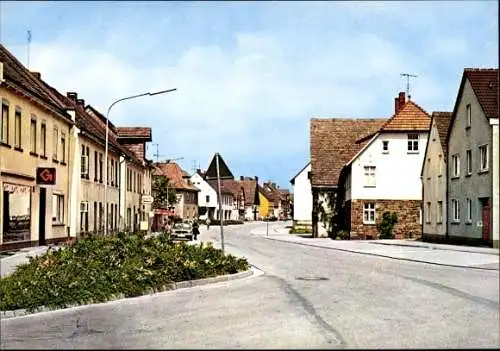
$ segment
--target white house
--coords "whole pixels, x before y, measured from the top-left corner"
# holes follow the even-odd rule
[[[347,216],[347,228],[352,237],[367,238],[376,238],[378,234],[377,224],[382,220],[383,213],[387,211],[396,213],[398,220],[393,232],[396,238],[411,237],[419,236],[421,232],[421,208],[422,192],[420,176],[431,120],[429,114],[412,101],[406,99],[404,93],[400,93],[395,105],[395,114],[375,133],[360,139],[356,143],[368,142],[344,167],[343,171],[344,203]]]
[[[311,163],[309,162],[289,181],[292,185],[292,191],[294,195],[293,210],[293,225],[303,225],[312,226],[312,204],[313,202],[310,176],[311,168]]]
[[[198,197],[198,208],[199,218],[203,220],[209,218],[213,219],[215,217],[216,209],[218,209],[218,202],[217,193],[215,189],[205,180],[200,170],[199,170],[190,177],[191,183],[200,190]]]

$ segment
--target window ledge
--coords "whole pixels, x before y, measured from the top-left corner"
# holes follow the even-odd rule
[[[60,164],[64,166],[68,165],[65,163],[67,162],[61,162]]]
[[[59,163],[59,161],[58,160],[53,158],[52,161],[55,163]]]
[[[440,224],[440,225],[444,223],[442,221],[438,221],[437,223],[436,221],[436,224]]]
[[[24,150],[22,148],[18,147],[14,147],[15,152],[16,151],[23,152]]]
[[[55,222],[57,223],[52,223],[52,227],[62,227],[66,225],[63,223],[59,223]]]
[[[458,220],[452,220],[451,223],[453,225],[459,225],[460,223],[460,221]]]
[[[472,221],[465,221],[465,224],[468,225],[472,225]]]
[[[469,125],[465,127],[465,130],[470,130],[471,128],[471,126]]]
[[[466,176],[464,177],[471,177],[472,173],[468,173],[464,175]]]
[[[389,154],[389,151],[383,151],[382,154]]]
[[[454,180],[458,179],[461,177],[459,176],[453,176],[449,179]]]
[[[364,185],[364,188],[376,188],[376,186],[374,185]]]
[[[47,156],[41,155],[39,157],[44,160],[45,160],[49,159],[46,157]]]
[[[485,169],[484,170],[480,170],[479,169],[478,174],[484,174],[489,172],[489,169]]]
[[[438,177],[442,177],[443,174],[441,173],[442,174],[438,174]]]
[[[0,146],[2,146],[8,148],[12,148],[12,146],[7,143],[1,142],[0,141]]]
[[[407,154],[419,154],[419,151],[407,151]]]
[[[38,157],[39,156],[36,152],[30,151],[30,155],[33,156]]]
[[[363,222],[363,225],[376,225],[376,223],[374,222]]]

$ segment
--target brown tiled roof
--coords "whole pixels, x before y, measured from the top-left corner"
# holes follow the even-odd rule
[[[257,191],[257,184],[258,186],[257,180],[246,177],[244,179],[239,181],[239,182],[242,186],[244,190],[245,196],[245,205],[247,206],[254,205],[255,203],[255,198]]]
[[[232,190],[230,189],[229,189],[227,181],[221,180],[221,192],[222,194],[235,196]],[[209,185],[217,192],[218,191],[218,187],[217,180],[206,180]]]
[[[312,118],[310,128],[311,181],[312,186],[323,186],[328,187],[337,186],[339,174],[344,165],[364,146],[365,142],[356,143],[356,141],[362,137],[375,132],[388,120],[384,119],[365,119],[343,118],[334,118],[326,119]]]
[[[447,155],[447,138],[448,130],[450,126],[452,117],[452,112],[432,112],[432,120],[435,122],[438,133],[443,150],[443,158],[446,163]]]
[[[272,204],[276,203],[276,201],[273,192],[268,189],[268,188],[257,185],[257,188],[259,192],[260,193]]]
[[[165,175],[169,180],[169,186],[177,190],[194,191],[199,191],[199,189],[197,188],[182,177],[182,170],[177,163],[173,162],[166,163],[164,162],[162,163],[155,163],[153,170],[153,175]]]
[[[17,60],[17,58],[13,55],[0,43],[0,60],[3,64],[3,70],[5,82],[1,84],[9,87],[31,99],[40,106],[63,118],[70,123],[72,123],[71,118],[66,112],[63,105],[57,99],[53,97],[52,93],[45,85],[41,79],[40,79]]]
[[[406,102],[399,112],[395,114],[380,128],[380,132],[388,132],[411,131],[429,131],[430,127],[430,117],[428,113],[416,103],[410,100]]]
[[[498,101],[499,99],[498,90],[499,70],[490,68],[489,69],[469,68],[465,68],[464,73],[468,79],[483,110],[487,118],[499,118],[499,106]]]
[[[152,141],[152,129],[149,127],[117,127],[116,130],[119,138],[134,138],[147,139],[147,141]]]

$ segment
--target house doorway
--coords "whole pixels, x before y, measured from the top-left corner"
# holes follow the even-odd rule
[[[45,236],[46,214],[46,188],[40,187],[39,207],[39,245],[41,246],[45,245]]]
[[[489,198],[480,198],[481,205],[482,225],[482,237],[485,241],[489,241],[490,239],[490,203]]]

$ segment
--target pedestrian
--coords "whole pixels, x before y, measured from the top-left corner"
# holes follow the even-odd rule
[[[199,225],[197,220],[194,220],[194,221],[192,225],[192,232],[194,236],[194,240],[198,240],[197,239],[198,234],[200,234],[199,229]]]
[[[206,222],[207,228],[208,231],[210,228],[210,222],[211,224],[210,218],[207,218]]]

